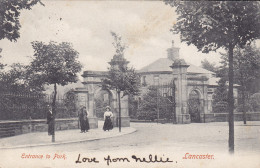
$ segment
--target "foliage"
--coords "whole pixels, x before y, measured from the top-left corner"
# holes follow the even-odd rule
[[[113,90],[114,89],[118,92],[122,91],[123,92],[123,96],[131,94],[136,95],[139,93],[140,78],[139,77],[135,70],[136,69],[126,67],[122,68],[119,70],[113,67],[112,66],[109,70],[107,78],[102,81],[105,83],[106,87]]]
[[[40,0],[3,0],[1,1],[0,2],[0,40],[5,38],[11,41],[15,41],[20,37],[19,30],[21,27],[21,25],[19,21],[20,11],[24,9],[30,10],[32,7],[38,3],[39,3],[43,5]]]
[[[0,69],[1,70],[3,69],[5,65],[1,63],[0,64]],[[1,55],[2,49],[0,47],[0,59],[2,56]],[[0,71],[0,73],[2,72]]]
[[[114,58],[120,57],[121,58],[125,57],[124,56],[124,53],[126,49],[128,46],[122,42],[122,37],[115,33],[116,32],[111,32],[112,37],[113,35],[114,41],[113,43],[112,43],[116,50],[116,52],[114,56]]]
[[[42,5],[45,5],[39,0],[29,0],[31,1],[23,0],[3,0],[1,1],[0,2],[0,40],[5,39],[5,38],[11,41],[15,41],[20,37],[19,30],[21,26],[21,25],[19,21],[20,11],[24,9],[30,10],[32,7],[38,3]],[[11,83],[4,83],[6,82],[1,79],[5,78],[6,81],[6,78],[11,74],[5,74],[7,73],[0,72],[0,85],[2,85],[0,90],[4,90],[1,88],[8,85]],[[5,66],[4,64],[0,63],[0,71]],[[0,47],[0,55],[2,51]],[[1,54],[0,57],[1,59]]]
[[[241,47],[256,38],[259,38],[260,32],[259,14],[259,10],[260,6],[258,2],[232,1],[175,1],[165,0],[166,4],[176,7],[176,11],[178,15],[178,22],[174,26],[173,31],[181,34],[181,40],[187,42],[188,45],[193,44],[202,52],[216,51],[219,47],[224,47],[228,49],[230,44],[234,46],[238,43]]]
[[[103,90],[99,91],[96,95],[95,93],[95,100],[94,98],[95,106],[95,111],[96,117],[101,118],[103,119],[104,117],[104,112],[106,111],[105,108],[106,106],[110,106],[110,102],[112,101],[112,97],[111,93],[107,90]],[[111,104],[111,107],[113,111],[113,104]]]
[[[210,63],[207,59],[203,59],[205,60],[201,61],[202,68],[203,68],[212,72],[216,73],[217,74],[218,73],[218,69],[219,69],[216,65],[215,63]]]
[[[221,78],[218,83],[218,87],[215,90],[213,96],[213,112],[216,113],[223,113],[228,112],[228,108],[227,110],[228,104],[228,88],[226,84],[226,80],[223,78]]]
[[[78,53],[77,51],[73,49],[71,44],[66,42],[63,42],[59,44],[56,43],[51,41],[49,44],[45,44],[42,42],[35,41],[31,43],[34,50],[33,60],[31,63],[31,71],[35,72],[35,75],[41,80],[47,84],[59,84],[63,86],[69,84],[67,83],[74,82],[74,84],[77,80],[77,73],[80,72],[81,68],[81,64],[76,60],[78,57]]]
[[[227,88],[225,79],[222,78],[218,83],[218,87],[215,90],[213,96],[213,112],[216,113],[227,113],[228,111],[228,86]]]
[[[24,76],[24,66],[23,66],[20,64],[13,64],[10,70],[6,72],[2,72],[1,75],[0,86],[1,91],[15,91],[13,92],[22,91],[24,88],[25,90],[24,82],[22,80]]]
[[[111,32],[113,33],[111,33],[114,38],[115,42],[113,44],[116,49],[116,52],[113,58],[110,63],[111,66],[108,73],[107,78],[103,79],[104,88],[105,87],[114,90],[118,92],[123,92],[123,96],[131,94],[133,95],[137,95],[139,93],[140,79],[134,68],[128,68],[127,66],[128,62],[124,57],[124,51],[126,47],[126,45],[122,43],[121,38],[121,37],[117,35],[118,34]]]
[[[248,92],[248,94],[252,94],[256,92],[260,89],[258,85],[256,85],[256,81],[260,76],[260,50],[254,45],[248,45],[243,48],[241,48],[237,46],[234,50],[234,81],[237,85],[238,83],[244,91]],[[221,54],[222,62],[221,60],[222,67],[221,65],[221,70],[223,77],[227,79],[228,73],[227,75],[228,63],[228,55],[223,53]]]
[[[111,67],[110,66],[109,71],[107,77],[102,81],[103,85],[103,87],[109,89],[116,90],[118,98],[119,114],[119,132],[121,132],[121,102],[120,100],[121,96],[121,92],[123,92],[122,98],[123,97],[130,94],[135,95],[139,94],[140,79],[139,75],[136,72],[134,68],[128,68],[127,66],[128,62],[124,57],[124,52],[127,47],[122,41],[122,39],[120,36],[113,32],[111,32],[111,34],[114,38],[114,40],[113,44],[116,50],[116,52],[113,57],[113,58],[110,63]]]
[[[213,106],[213,112],[216,113],[228,113],[228,102],[224,101],[218,101],[220,102],[216,102]]]
[[[233,68],[233,51],[235,46],[238,45],[241,47],[260,37],[260,3],[252,1],[248,2],[249,1],[179,1],[165,0],[165,3],[176,7],[176,11],[178,15],[177,22],[172,30],[176,33],[180,33],[181,41],[185,42],[189,45],[192,44],[196,46],[198,50],[207,53],[211,51],[215,51],[219,48],[224,48],[228,51],[229,69],[228,73],[229,83],[228,95],[229,127],[229,149],[231,153],[234,151],[234,117],[233,113],[234,107],[233,82],[233,77],[234,73]]]
[[[227,102],[228,100],[228,88],[226,84],[226,80],[222,78],[221,78],[218,83],[218,87],[215,90],[213,96],[213,103],[216,102],[224,101]]]
[[[157,118],[157,90],[153,87],[149,87],[147,93],[143,95],[142,99],[139,105],[138,112],[137,110],[137,115],[138,119],[153,120]]]
[[[260,93],[256,93],[252,95],[251,98],[250,104],[251,104],[253,111],[258,112],[260,111]]]
[[[10,66],[11,68],[10,70],[3,72],[0,75],[1,76],[0,83],[0,91],[10,91],[20,93],[24,92],[31,93],[37,93],[39,94],[44,90],[43,85],[34,83],[30,79],[29,77],[31,74],[27,72],[27,68],[29,67],[23,65],[19,63],[15,63]]]
[[[159,118],[162,119],[168,119],[168,120],[172,118],[172,111],[168,109],[166,105],[168,104],[166,99],[164,97],[157,93],[159,88],[160,87],[149,87],[147,93],[143,95],[143,98],[140,103],[139,106],[137,113],[137,118],[140,120],[153,120],[157,119],[158,109],[159,111]]]
[[[244,123],[246,123],[246,114],[245,116],[246,111],[249,111],[254,110],[250,102],[250,97],[253,93],[257,92],[260,88],[258,84],[257,86],[257,81],[259,80],[260,74],[260,58],[259,49],[254,45],[248,45],[243,48],[241,48],[237,46],[234,50],[234,81],[235,83],[240,85],[239,90],[239,95],[238,104],[239,104],[236,110],[244,113]],[[221,71],[223,75],[224,78],[227,78],[228,57],[226,54],[222,54],[222,64]]]
[[[137,116],[138,120],[144,120],[155,121],[153,120],[157,119],[157,111],[155,109],[151,109],[148,111],[143,110],[139,109],[138,108]]]
[[[243,112],[244,108],[246,111],[254,111],[254,110],[250,101],[249,99],[249,102],[244,103],[246,104],[240,104],[240,102],[237,106],[236,111],[239,112]]]
[[[77,73],[81,71],[81,64],[76,60],[78,57],[78,52],[72,48],[72,44],[65,42],[58,44],[52,41],[48,44],[45,44],[42,42],[35,41],[31,43],[34,50],[33,60],[30,65],[28,70],[32,75],[31,80],[37,83],[44,83],[49,85],[54,84],[54,93],[52,105],[54,116],[56,113],[55,109],[55,105],[57,90],[57,85],[62,85],[62,86],[66,85],[71,82],[77,82]]]
[[[131,95],[129,95],[129,99],[128,103],[129,107],[129,114],[130,118],[137,118],[138,103],[138,100],[135,99],[135,96]]]

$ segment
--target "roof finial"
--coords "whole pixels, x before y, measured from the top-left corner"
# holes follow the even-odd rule
[[[174,40],[172,40],[172,47],[174,47]]]

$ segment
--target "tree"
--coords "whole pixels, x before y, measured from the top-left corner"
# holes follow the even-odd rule
[[[165,0],[166,4],[176,7],[176,11],[178,15],[178,21],[172,30],[176,33],[180,33],[181,41],[185,41],[188,45],[192,44],[196,46],[198,50],[207,53],[210,51],[215,51],[219,48],[224,48],[227,50],[229,57],[229,70],[228,74],[229,80],[228,98],[229,120],[229,149],[230,153],[234,153],[234,117],[233,112],[234,108],[233,85],[233,78],[234,74],[233,69],[233,50],[236,45],[243,46],[260,37],[260,21],[259,23],[260,16],[259,12],[260,10],[260,6],[259,2],[231,1],[175,1]]]
[[[255,86],[251,85],[260,77],[260,58],[259,49],[254,45],[249,45],[242,48],[241,48],[237,46],[234,50],[234,82],[240,85],[241,95],[241,106],[239,106],[239,109],[241,109],[243,113],[243,119],[245,125],[246,123],[246,109],[248,109],[249,102],[250,100],[250,96],[255,92],[257,85]],[[227,69],[228,55],[226,54],[222,54],[222,72],[227,76],[225,73]]]
[[[152,120],[153,122],[156,118],[158,122],[159,119],[167,119],[168,121],[171,119],[173,119],[172,109],[169,109],[167,106],[168,102],[167,98],[164,97],[160,94],[158,94],[160,87],[156,86],[150,86],[145,94],[142,96],[143,98],[140,102],[140,104],[137,112],[138,118],[139,119]],[[157,113],[159,112],[160,114]]]
[[[37,83],[37,84],[30,81],[30,76],[33,74],[28,73],[27,70],[27,66],[25,66],[19,63],[15,63],[10,66],[11,69],[7,71],[2,72],[0,75],[0,91],[4,92],[8,92],[12,91],[14,93],[27,93],[27,94],[31,93],[36,94],[41,93],[44,89],[42,84]]]
[[[2,0],[4,1],[0,1],[0,40],[5,38],[11,41],[16,41],[20,36],[19,30],[21,27],[21,25],[19,21],[20,11],[24,9],[30,10],[32,7],[38,3],[42,4],[40,5],[45,5],[39,0],[29,0],[31,1],[23,0]]]
[[[19,21],[20,11],[21,10],[25,9],[29,10],[35,5],[38,3],[39,3],[44,6],[44,4],[39,0],[33,0],[29,1],[23,0],[2,0],[4,1],[0,1],[0,40],[5,39],[5,38],[11,41],[15,41],[20,37],[19,30],[21,27],[21,25]],[[1,79],[2,79],[8,76],[6,73],[0,73]],[[0,63],[0,70],[3,69],[3,68],[5,65]],[[2,49],[0,47],[0,53],[2,52]],[[2,83],[5,81],[1,80],[0,83]],[[1,55],[0,54],[0,56],[1,59]]]
[[[201,61],[201,64],[202,68],[203,68],[212,72],[216,73],[217,75],[218,71],[218,68],[215,63],[210,63],[207,59],[203,59],[205,60]]]
[[[1,71],[3,70],[5,65],[1,63],[0,64],[0,91],[2,91],[5,85],[4,82],[3,78],[4,80],[4,77],[5,73]],[[0,47],[0,53],[1,55],[2,50]],[[0,59],[2,56],[0,55]]]
[[[260,109],[260,92],[253,94],[250,99],[250,103],[252,107],[253,110],[255,111],[259,111]]]
[[[154,121],[156,118],[157,120],[158,106],[157,107],[158,103],[157,104],[158,97],[157,88],[153,87],[149,87],[147,93],[144,94],[142,100],[140,102],[139,107],[137,113],[137,118],[140,120],[149,120]],[[161,112],[161,109],[160,110]]]
[[[81,71],[81,64],[76,60],[78,57],[78,52],[72,48],[72,46],[70,43],[64,42],[58,44],[52,41],[47,44],[41,42],[35,41],[31,43],[34,50],[33,60],[30,64],[30,72],[34,74],[34,79],[39,82],[39,81],[49,85],[54,85],[54,93],[52,103],[52,107],[54,118],[55,120],[56,110],[56,105],[57,85],[61,85],[63,86],[73,82],[75,83],[77,80],[77,73]],[[52,141],[55,142],[55,135],[52,136]]]
[[[3,69],[5,65],[1,63],[0,64],[0,70],[2,70]],[[0,47],[0,53],[1,55],[2,50]],[[2,56],[0,55],[0,59]]]
[[[228,112],[228,108],[227,110],[228,104],[228,88],[226,84],[226,80],[223,78],[221,78],[218,83],[218,87],[215,90],[213,96],[213,112],[215,113],[219,113]]]
[[[25,66],[22,65],[18,63],[16,64],[12,64],[10,70],[2,73],[1,78],[0,85],[1,85],[0,89],[3,91],[7,91],[18,92],[23,91],[28,89],[25,88],[27,88],[23,79],[25,78]]]
[[[120,102],[121,94],[120,94],[122,91],[122,98],[127,95],[132,94],[132,95],[136,95],[139,93],[140,79],[134,68],[128,68],[127,66],[128,62],[124,57],[124,52],[127,46],[122,42],[122,38],[120,36],[113,32],[111,32],[112,37],[113,36],[114,40],[113,44],[116,50],[116,52],[111,61],[109,71],[107,76],[103,81],[103,87],[117,91],[116,92],[118,97],[119,117],[119,132],[121,132],[121,100]]]

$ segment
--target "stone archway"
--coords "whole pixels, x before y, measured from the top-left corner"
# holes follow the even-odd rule
[[[196,90],[192,90],[189,94],[188,105],[188,109],[190,116],[191,122],[200,122],[200,109],[201,111],[200,105],[201,107],[200,99],[200,95],[198,91]]]
[[[102,119],[105,111],[105,107],[108,106],[110,106],[113,112],[114,106],[114,104],[113,99],[114,101],[113,94],[111,92],[111,91],[104,89],[99,89],[94,95],[94,113],[96,117],[101,119],[101,117]]]
[[[109,104],[114,115],[113,119],[114,125],[115,126],[117,126],[118,116],[118,98],[116,92],[113,90],[102,89],[102,79],[106,77],[107,72],[103,71],[84,71],[84,74],[81,76],[85,78],[83,83],[85,87],[80,89],[83,90],[87,97],[86,103],[89,111],[90,116],[94,118],[93,119],[95,123],[95,128],[99,127],[98,126],[98,118],[102,118],[101,117],[105,111],[105,106]],[[128,96],[124,96],[121,100],[121,119],[122,123],[121,126],[124,127],[129,127],[130,125],[130,118],[128,112]],[[77,88],[76,90],[77,90],[81,88]]]

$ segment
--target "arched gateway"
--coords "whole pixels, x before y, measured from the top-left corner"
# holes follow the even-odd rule
[[[212,96],[217,85],[218,78],[216,78],[215,73],[191,64],[187,62],[179,57],[179,47],[174,46],[174,42],[172,42],[172,46],[166,50],[168,54],[167,58],[161,58],[144,67],[136,72],[140,75],[141,83],[141,93],[145,94],[148,88],[154,85],[160,85],[174,81],[175,83],[175,93],[172,93],[176,99],[171,101],[175,104],[174,115],[174,119],[176,119],[176,123],[184,124],[192,122],[210,122],[214,120],[214,115],[212,111]],[[113,91],[102,90],[101,85],[101,79],[105,77],[108,71],[85,71],[83,75],[84,81],[84,88],[78,89],[80,99],[79,103],[86,104],[94,123],[97,122],[97,117],[102,117],[102,106],[110,105],[115,113],[116,118],[115,122],[117,122],[118,104],[117,94]],[[122,109],[122,126],[129,126],[130,121],[128,111],[128,98],[127,96],[121,99]],[[109,63],[112,66],[117,67],[117,64],[128,63],[124,58],[114,55],[114,56]],[[169,94],[167,93],[163,93],[163,97],[168,98]],[[237,93],[237,88],[234,88],[234,93]]]
[[[108,104],[112,109],[112,111],[114,115],[113,122],[114,126],[118,126],[118,111],[119,113],[118,104],[118,99],[117,95],[114,90],[111,90],[103,89],[101,80],[106,77],[107,73],[106,71],[84,71],[82,77],[84,77],[84,82],[81,83],[85,84],[83,88],[76,88],[76,92],[78,96],[78,106],[82,105],[86,106],[88,111],[89,111],[89,119],[90,127],[93,128],[97,128],[98,126],[98,119],[103,119],[103,113],[105,112],[105,108]],[[121,100],[121,126],[124,127],[129,127],[130,125],[130,118],[128,112],[128,96],[124,96]]]
[[[190,116],[191,122],[200,122],[200,109],[201,111],[200,104],[200,97],[198,91],[194,90],[192,90],[189,94],[188,104],[188,108]]]
[[[94,95],[94,114],[95,114],[97,118],[102,119],[105,111],[104,107],[109,106],[111,107],[112,111],[114,111],[113,96],[111,92],[112,91],[110,91],[106,89],[99,89],[101,90],[97,90],[97,91]]]

